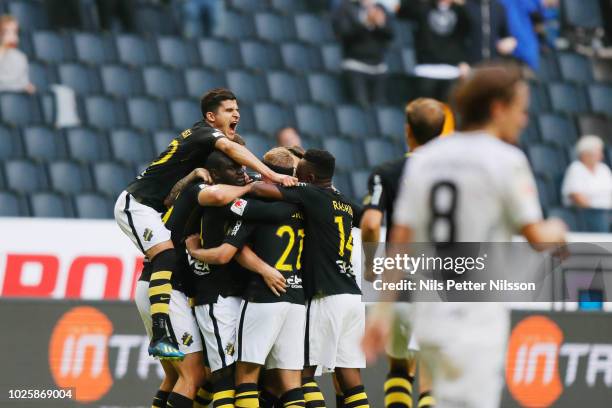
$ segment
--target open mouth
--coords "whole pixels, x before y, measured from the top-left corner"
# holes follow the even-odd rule
[[[233,132],[235,132],[238,125],[238,124],[237,120],[236,122],[231,122],[229,126],[230,130]]]

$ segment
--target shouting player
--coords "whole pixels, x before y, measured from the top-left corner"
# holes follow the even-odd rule
[[[236,97],[227,89],[213,89],[204,95],[201,101],[202,120],[198,122],[171,141],[166,150],[155,160],[119,195],[114,209],[115,219],[122,230],[142,252],[151,263],[152,272],[151,280],[150,297],[152,320],[152,336],[149,353],[162,359],[180,359],[184,357],[169,332],[168,311],[172,288],[170,281],[176,262],[176,257],[169,230],[162,224],[161,215],[165,212],[164,201],[174,185],[195,169],[202,166],[211,152],[216,149],[223,152],[241,164],[250,167],[276,182],[293,185],[293,178],[273,172],[244,147],[232,141],[240,118]]]
[[[520,233],[537,249],[549,246],[544,244],[565,242],[566,226],[559,220],[543,221],[534,179],[524,153],[515,146],[522,130],[526,126],[529,89],[517,67],[491,64],[476,69],[455,89],[454,98],[462,130],[451,137],[438,139],[423,147],[408,163],[396,205],[390,241],[397,244],[420,242],[451,244],[455,242],[510,242],[514,233]],[[415,303],[414,326],[424,360],[431,364],[438,407],[492,408],[499,406],[505,348],[509,325],[509,313],[503,303],[430,303]],[[382,314],[376,314],[379,320],[369,325],[363,344],[369,354],[382,345],[380,341],[389,325]]]
[[[290,188],[280,187],[270,184],[255,183],[251,192],[261,196],[297,203],[304,212],[306,222],[303,263],[303,275],[304,289],[308,300],[307,307],[303,380],[303,385],[307,407],[325,407],[324,399],[314,379],[316,367],[320,365],[324,371],[335,371],[346,405],[356,407],[368,407],[369,403],[361,379],[360,369],[365,367],[365,358],[359,343],[364,330],[365,308],[361,300],[361,291],[356,281],[351,262],[352,244],[351,230],[354,222],[358,224],[361,208],[353,204],[332,186],[335,163],[334,156],[325,150],[309,149],[300,161],[296,171],[300,184]]]
[[[384,386],[385,394],[385,407],[399,408],[412,405],[412,388],[416,366],[416,355],[417,347],[412,337],[409,323],[407,317],[409,304],[401,303],[396,305],[395,319],[393,323],[392,336],[386,350],[389,361],[389,373]],[[368,194],[364,200],[365,208],[361,222],[362,243],[378,243],[380,239],[380,230],[384,215],[387,228],[387,235],[385,241],[388,241],[400,179],[407,159],[403,158],[384,163],[374,169],[368,181]],[[406,139],[410,152],[407,156],[416,155],[421,146],[440,135],[445,125],[445,110],[443,104],[433,99],[419,98],[408,104],[405,111],[406,118],[405,129]],[[430,379],[424,366],[419,371],[419,408],[427,408],[434,404],[433,398],[430,394]],[[364,273],[366,280],[374,280],[370,269]],[[364,250],[367,257],[370,252],[366,246]],[[371,263],[366,259],[366,265]]]

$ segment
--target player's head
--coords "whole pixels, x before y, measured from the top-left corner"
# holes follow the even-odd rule
[[[232,140],[240,119],[240,115],[236,96],[230,90],[223,88],[216,88],[207,92],[201,99],[201,112],[206,122],[213,127],[219,129]]]
[[[284,147],[288,147],[296,145],[301,147],[301,139],[298,133],[295,128],[289,126],[279,129],[276,133],[277,146]]]
[[[282,174],[293,176],[295,171],[295,162],[293,154],[287,149],[283,147],[277,147],[270,150],[264,154],[263,159],[263,163],[267,165],[271,169],[277,173]],[[271,182],[270,180],[264,177],[264,181]]]
[[[527,125],[528,117],[527,111],[529,100],[529,89],[522,76],[522,71],[518,66],[507,64],[487,64],[476,68],[463,80],[459,84],[454,91],[453,98],[460,121],[460,129],[466,131],[485,130],[510,143],[517,143],[522,130]]]
[[[0,46],[9,48],[13,48],[17,47],[19,41],[18,32],[19,28],[19,24],[16,18],[10,15],[6,14],[0,16]]]
[[[294,167],[297,168],[297,166],[300,160],[304,157],[305,151],[303,147],[295,145],[296,146],[291,146],[287,148],[292,155],[293,155],[294,161]]]
[[[586,166],[593,169],[597,164],[603,160],[604,156],[604,143],[600,137],[593,135],[585,135],[579,139],[576,145],[576,154],[580,161]]]
[[[441,134],[444,127],[445,119],[445,113],[443,104],[435,99],[427,98],[419,98],[407,104],[405,111],[405,119],[406,117],[405,127],[406,139],[411,150],[428,142]]]
[[[243,166],[236,162],[224,153],[215,150],[209,155],[205,165],[205,167],[209,172],[215,184],[225,184],[242,186],[246,184],[245,172],[244,171]]]
[[[335,158],[331,153],[325,150],[315,149],[310,149],[305,152],[303,159],[301,159],[297,167],[296,174],[299,181],[315,184],[325,184],[330,183],[334,173],[335,165]]]

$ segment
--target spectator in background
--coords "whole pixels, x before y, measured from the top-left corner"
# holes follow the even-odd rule
[[[218,32],[219,27],[221,24],[224,7],[223,0],[182,0],[183,34],[189,38],[195,38],[205,36],[210,36]]]
[[[398,13],[398,17],[409,19],[417,23],[416,44],[416,53],[417,65],[415,69],[415,74],[422,79],[418,80],[420,84],[419,96],[445,100],[452,81],[465,74],[469,71],[467,42],[471,27],[470,21],[464,6],[464,0],[429,0],[425,1],[403,0]]]
[[[468,40],[469,60],[472,65],[485,60],[493,60],[506,58],[512,54],[517,46],[517,42],[515,38],[511,36],[508,26],[506,11],[504,7],[499,0],[466,0],[466,10],[471,21],[472,29]]]
[[[602,163],[604,143],[598,136],[587,135],[580,138],[576,146],[576,152],[578,159],[571,164],[566,171],[562,185],[562,194],[564,206],[577,207],[588,231],[608,231],[609,227],[606,210],[612,209],[612,172],[606,164]]]
[[[295,146],[301,146],[301,140],[300,136],[296,130],[292,127],[287,126],[282,128],[277,131],[275,136],[277,142],[277,146],[281,147],[285,147],[287,148]]]
[[[0,91],[24,91],[30,93],[34,93],[36,89],[29,79],[29,71],[28,60],[25,54],[17,48],[19,43],[19,23],[12,15],[2,15],[0,18]]]
[[[385,8],[371,0],[344,0],[334,14],[334,27],[342,45],[343,55],[343,69],[348,80],[352,98],[358,103],[365,106],[371,102],[384,105],[386,98],[385,80],[388,68],[385,62],[385,56],[390,43],[393,38],[393,33]]]
[[[136,28],[134,18],[134,0],[96,0],[97,9],[101,28],[105,30],[134,32]]]
[[[534,25],[534,21],[543,21],[544,10],[542,0],[500,0],[505,7],[508,20],[508,25],[510,33],[517,41],[517,45],[512,54],[516,58],[529,66],[532,70],[537,71],[539,67],[539,42]]]

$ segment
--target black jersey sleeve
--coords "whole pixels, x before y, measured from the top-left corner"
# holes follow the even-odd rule
[[[295,186],[291,187],[285,187],[279,186],[278,188],[282,195],[284,200],[293,203],[298,204],[302,204],[305,200],[308,194],[309,188],[309,184],[305,183],[299,183]]]
[[[362,205],[356,201],[348,197],[344,196],[344,199],[351,205],[353,212],[353,218],[352,222],[354,227],[359,228],[361,221],[361,219],[366,208]]]
[[[184,229],[193,213],[195,209],[199,208],[198,203],[198,193],[208,185],[201,183],[193,183],[185,188],[178,196],[173,206],[169,209],[167,211],[163,218],[163,220],[167,228],[172,232],[173,240],[177,239],[181,239],[184,233]]]
[[[187,130],[180,134],[187,141],[196,144],[202,148],[208,151],[212,151],[215,147],[215,145],[218,139],[226,137],[222,132],[216,129],[209,127],[200,127]]]
[[[296,210],[295,206],[288,205],[284,202],[271,202],[248,198],[241,198],[234,200],[230,207],[230,210],[234,216],[240,217],[245,221],[251,222],[270,223],[279,223],[291,217],[291,216]]]
[[[242,219],[238,219],[231,224],[224,239],[224,243],[228,243],[236,248],[240,249],[247,244],[252,234],[255,230],[255,225],[252,223],[248,223]]]
[[[368,192],[367,196],[363,200],[364,209],[374,209],[383,212],[386,210],[386,190],[384,187],[383,177],[381,172],[379,168],[376,168],[370,175],[368,181]]]

